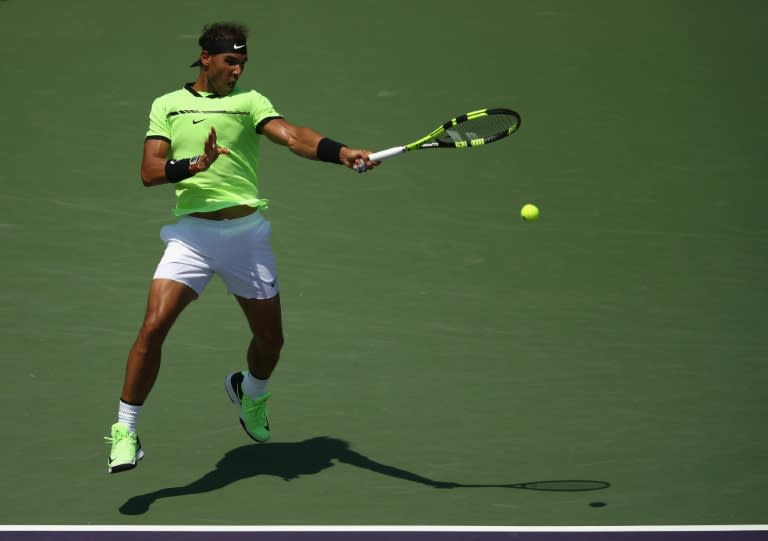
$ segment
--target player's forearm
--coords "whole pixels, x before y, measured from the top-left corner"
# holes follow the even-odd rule
[[[293,125],[280,118],[271,121],[265,125],[263,133],[273,142],[287,147],[295,154],[305,158],[340,164],[351,167],[359,160],[365,161],[369,152],[350,149],[345,145],[327,137],[310,128]],[[375,166],[374,162],[366,162],[369,168]]]
[[[304,127],[295,127],[292,131],[291,137],[288,138],[287,145],[292,152],[302,157],[315,160],[318,159],[317,152],[318,144],[323,137],[321,134],[310,128]]]
[[[332,139],[328,138],[317,132],[309,128],[298,128],[297,135],[288,145],[293,152],[305,158],[350,166],[354,163],[355,159],[363,157],[358,151],[350,151],[347,146]]]
[[[144,186],[149,187],[167,183],[168,182],[165,175],[165,160],[153,160],[149,161],[145,160],[142,164],[141,169],[141,179]]]

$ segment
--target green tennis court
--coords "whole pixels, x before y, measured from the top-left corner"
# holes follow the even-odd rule
[[[455,0],[401,3],[389,10],[381,2],[248,0],[108,3],[99,1],[5,0],[0,2],[0,51],[2,58],[0,337],[3,483],[0,524],[381,525],[581,525],[768,524],[766,317],[768,238],[764,217],[768,163],[765,23],[768,4],[755,1]],[[476,150],[416,152],[390,160],[367,176],[297,158],[276,145],[262,145],[262,187],[270,202],[288,342],[271,386],[273,443],[250,446],[222,387],[224,375],[243,366],[248,329],[238,307],[218,280],[182,316],[166,343],[162,372],[138,425],[147,456],[136,471],[106,475],[106,433],[115,416],[126,355],[143,315],[147,287],[163,248],[158,229],[171,220],[172,190],[141,187],[138,170],[149,107],[154,97],[192,80],[199,30],[206,21],[239,20],[251,28],[248,66],[241,83],[265,93],[284,116],[346,142],[376,150],[409,142],[453,116],[483,107],[510,107],[523,115],[521,130],[504,141]],[[526,490],[524,482],[589,480],[580,490]],[[522,222],[518,212],[525,203],[536,203],[543,213],[537,223]]]

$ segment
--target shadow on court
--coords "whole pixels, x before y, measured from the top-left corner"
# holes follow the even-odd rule
[[[240,447],[227,452],[214,469],[188,485],[161,489],[130,498],[119,509],[122,514],[135,515],[146,513],[152,504],[159,499],[205,493],[223,488],[235,482],[253,477],[268,475],[280,477],[288,482],[303,475],[313,475],[333,466],[335,461],[359,467],[384,475],[440,489],[469,488],[509,488],[550,491],[587,491],[608,488],[610,484],[602,481],[572,480],[542,481],[514,484],[464,484],[430,479],[409,471],[377,462],[351,449],[346,441],[329,437],[317,437],[300,442],[286,443],[253,444]]]

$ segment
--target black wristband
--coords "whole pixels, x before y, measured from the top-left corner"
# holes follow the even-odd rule
[[[169,183],[176,183],[191,177],[192,173],[189,172],[191,158],[185,158],[187,159],[173,160],[167,160],[165,167],[165,176]]]
[[[331,163],[340,164],[340,151],[342,147],[347,146],[328,138],[324,138],[319,141],[316,151],[317,158],[322,161]]]

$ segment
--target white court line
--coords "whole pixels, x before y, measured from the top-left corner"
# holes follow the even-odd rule
[[[282,526],[199,526],[188,525],[170,526],[165,525],[149,526],[107,525],[0,525],[0,532],[17,531],[99,532],[108,531],[156,532],[297,532],[509,532],[655,532],[698,531],[702,532],[721,531],[768,531],[768,525],[657,525],[635,526],[453,526]]]

